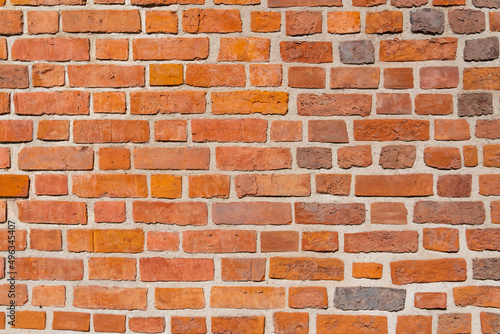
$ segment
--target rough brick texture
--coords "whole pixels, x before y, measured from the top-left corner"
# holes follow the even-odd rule
[[[46,332],[209,334],[359,334],[500,334],[500,64],[500,0],[0,0],[0,225],[0,306],[0,333]],[[8,297],[10,272],[16,272],[16,297]],[[17,309],[15,325],[8,322],[11,299]],[[16,250],[16,262],[9,261],[9,245]],[[14,222],[16,240],[9,239]]]

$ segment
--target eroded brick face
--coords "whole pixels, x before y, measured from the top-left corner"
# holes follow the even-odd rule
[[[238,334],[500,334],[500,42],[500,0],[0,0],[0,224],[0,251],[9,251],[8,221],[16,222],[16,297],[11,299],[17,309],[15,327],[10,324],[7,310],[0,310],[0,334],[62,331],[99,333]],[[0,260],[0,306],[9,306],[9,263],[5,254]]]

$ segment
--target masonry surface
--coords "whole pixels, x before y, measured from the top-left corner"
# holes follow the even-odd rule
[[[500,0],[0,0],[0,223],[0,306],[0,333],[89,333],[265,334],[429,334],[500,333],[500,71],[499,60]],[[8,220],[16,224],[16,299],[8,298]],[[9,323],[7,307],[13,299],[17,307],[15,329]]]

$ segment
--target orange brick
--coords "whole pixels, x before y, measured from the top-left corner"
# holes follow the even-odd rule
[[[288,301],[290,308],[294,308],[299,309],[307,308],[326,309],[328,306],[327,290],[326,287],[290,287],[289,290]]]
[[[98,64],[89,64],[85,65],[68,65],[68,76],[70,87],[86,87],[90,88],[107,87],[114,88],[137,87],[143,87],[145,84],[145,70],[143,66],[106,65]]]
[[[205,301],[203,292],[203,288],[155,288],[155,308],[165,310],[188,309],[201,309],[205,307]]]
[[[280,31],[281,27],[281,12],[264,12],[252,11],[251,14],[251,32],[275,32]]]
[[[432,334],[432,316],[411,315],[413,316],[398,316],[396,328],[396,333],[399,334],[422,333],[423,334]]]
[[[146,13],[146,33],[166,33],[177,34],[178,30],[178,20],[176,11],[154,10],[147,10]]]
[[[61,175],[41,174],[35,176],[35,191],[37,195],[47,195],[51,196],[64,195],[68,195],[67,175]]]
[[[136,276],[136,259],[126,258],[107,257],[105,258],[90,258],[88,263],[89,269],[89,280],[135,280]]]
[[[134,222],[149,223],[157,223],[183,225],[207,225],[207,207],[205,203],[195,202],[180,202],[136,201],[133,205],[133,211],[132,213]]]
[[[379,263],[364,263],[355,262],[353,265],[352,274],[354,278],[359,278],[378,279],[382,278],[382,273],[383,265]]]
[[[365,67],[361,68],[349,67],[335,67],[331,69],[330,84],[330,88],[335,89],[349,88],[354,89],[361,89],[378,88],[380,79],[380,69],[377,67]]]
[[[94,330],[97,332],[106,332],[121,333],[125,333],[126,327],[126,315],[108,314],[94,314],[93,316]]]
[[[61,14],[62,20],[62,29],[64,32],[77,33],[93,32],[94,33],[137,33],[141,31],[140,14],[138,9],[133,10],[63,10]]]
[[[163,333],[165,329],[165,319],[162,317],[134,317],[129,319],[129,329],[134,332],[139,333]]]
[[[45,286],[34,286],[32,292],[32,305],[35,306],[61,307],[65,307],[66,297],[66,289],[64,285],[58,286]]]
[[[276,312],[273,317],[274,327],[274,333],[284,334],[288,333],[305,334],[309,333],[309,313],[300,313]]]
[[[157,141],[187,141],[187,120],[159,120],[154,122],[154,139]]]
[[[282,82],[282,66],[277,64],[250,64],[250,83],[252,86],[263,87],[276,87],[281,86]]]
[[[279,141],[289,142],[300,141],[302,138],[302,121],[287,121],[273,120],[271,123],[270,136],[272,141],[281,142]]]
[[[40,223],[63,224],[73,225],[80,224],[85,225],[87,222],[87,211],[86,204],[82,202],[54,201],[47,201],[32,200],[28,201],[17,201],[18,215],[19,220],[26,223]]]
[[[156,174],[151,176],[151,196],[158,198],[180,198],[182,194],[182,177],[180,176],[172,175]]]
[[[288,86],[295,88],[325,88],[326,70],[322,68],[316,67],[304,67],[289,67],[288,74]]]
[[[14,305],[19,306],[25,305],[28,300],[28,292],[26,284],[15,284],[14,287],[16,291],[16,296],[12,298]],[[11,287],[9,283],[0,285],[0,293],[1,291],[0,300],[0,305],[7,306],[11,304],[11,298],[9,298],[9,290],[11,290]]]
[[[16,251],[25,250],[26,248],[27,232],[24,230],[16,230],[15,235],[16,239],[14,244],[15,248]],[[2,229],[0,229],[0,250],[4,251],[8,251],[10,243],[9,242],[9,235],[12,235],[7,231],[10,231],[6,228]]]
[[[464,259],[438,259],[434,260],[411,260],[391,262],[391,270],[392,284],[401,285],[413,283],[442,282],[456,282],[465,281],[467,277],[466,268],[466,263]]]
[[[128,60],[128,39],[96,39],[96,59],[103,60]]]
[[[96,222],[101,223],[123,223],[126,219],[126,207],[125,202],[121,201],[99,201],[94,204],[94,218]]]
[[[3,174],[5,175],[0,175],[0,197],[28,197],[29,184],[30,182],[29,176],[25,175],[7,175]]]
[[[256,252],[257,235],[256,231],[234,230],[193,230],[191,231],[183,231],[182,240],[182,247],[185,252],[190,253],[227,253],[250,252]]]
[[[206,170],[209,168],[210,152],[208,148],[200,147],[178,147],[174,148],[154,147],[150,147],[146,148],[134,148],[134,162],[135,168],[142,169],[161,169],[165,170],[170,169],[177,170],[181,169],[194,170]]]
[[[150,67],[150,86],[171,86],[182,85],[184,81],[183,76],[183,64],[151,64]]]
[[[395,89],[408,89],[414,87],[413,78],[413,69],[409,68],[385,68],[384,71],[384,88]]]
[[[356,33],[360,32],[360,12],[355,12],[344,11],[340,12],[328,12],[327,18],[328,32],[334,34],[347,34]]]
[[[53,316],[52,328],[56,330],[86,331],[90,331],[90,313],[68,312],[54,311]]]
[[[314,34],[321,33],[322,29],[322,16],[321,12],[305,11],[286,11],[285,15],[286,19],[286,35],[292,36],[296,36],[309,35]]]
[[[152,231],[148,231],[147,236],[147,250],[152,251],[175,251],[179,250],[179,232],[168,232]]]
[[[400,11],[389,11],[385,11],[373,12],[368,12],[366,18],[366,27],[365,32],[368,34],[401,33],[403,29],[403,13]]]
[[[436,292],[437,293],[427,292],[423,292],[421,293],[415,293],[415,297],[414,302],[415,307],[423,309],[446,309],[447,299],[446,293],[442,293]]]
[[[232,308],[241,309],[245,308],[254,309],[280,309],[285,307],[285,288],[269,287],[211,287],[210,304],[212,308]]]
[[[244,87],[246,79],[245,68],[243,64],[186,64],[186,78],[185,80],[187,85],[199,87]]]
[[[93,107],[95,113],[124,113],[126,112],[125,92],[94,92],[93,95]]]
[[[23,12],[16,10],[5,10],[5,9],[0,12],[0,21],[5,23],[0,27],[0,33],[3,35],[17,35],[22,34],[23,30]]]
[[[311,195],[310,174],[287,174],[283,175],[275,174],[244,174],[235,177],[235,185],[237,196],[240,198],[247,196],[300,196],[307,196]]]
[[[462,119],[460,120],[448,120],[434,119],[435,131],[435,140],[466,140],[470,139],[470,134],[469,125],[467,121]]]
[[[32,61],[67,61],[71,60],[78,61],[88,61],[90,58],[90,47],[89,40],[85,38],[77,38],[58,37],[54,38],[41,38],[19,39],[15,40],[11,50],[13,60]]]
[[[90,113],[89,109],[90,93],[79,91],[58,91],[56,92],[26,92],[14,94],[14,102],[16,114],[23,115],[87,115]]]
[[[83,260],[79,259],[47,258],[30,257],[25,258],[16,258],[17,279],[24,280],[50,280],[73,281],[78,281],[83,279]]]
[[[30,229],[30,248],[35,250],[46,251],[58,251],[62,250],[61,230],[48,230]]]
[[[338,232],[318,231],[316,232],[302,232],[302,250],[320,252],[334,252],[339,249]]]
[[[251,37],[249,38],[221,38],[220,43],[220,47],[217,61],[232,61],[255,62],[269,62],[270,46],[270,39]]]
[[[212,114],[251,114],[255,113],[268,114],[286,114],[288,111],[288,93],[280,92],[254,91],[231,91],[227,92],[212,92]]]
[[[141,253],[144,249],[145,237],[142,229],[111,229],[107,230],[93,230],[93,251],[99,253]]]
[[[265,322],[265,316],[253,316],[251,317],[212,317],[212,331],[216,333],[232,332],[241,333],[264,334]]]
[[[332,280],[339,281],[344,279],[344,265],[343,261],[337,259],[327,258],[299,257],[300,258],[286,257],[272,257],[270,260],[270,268],[269,277],[276,279],[301,280]],[[315,270],[319,265],[322,269],[321,271]]]
[[[130,151],[126,148],[105,147],[101,147],[99,150],[99,169],[104,170],[130,169]]]
[[[73,175],[73,193],[79,197],[87,198],[98,197],[148,197],[148,191],[146,175],[128,174],[83,174],[81,175]]]
[[[221,267],[221,275],[223,281],[263,281],[265,277],[265,273],[266,259],[252,258],[222,258]]]
[[[78,308],[93,309],[134,310],[145,310],[147,305],[147,288],[131,288],[111,287],[78,285],[73,288],[73,306]],[[122,298],[125,294],[128,298]]]
[[[65,82],[65,70],[64,66],[55,65],[51,64],[34,64],[32,70],[32,75],[33,85],[36,87],[40,87],[49,88],[57,86],[63,86]]]
[[[130,92],[131,106],[131,114],[155,114],[160,113],[164,114],[169,113],[179,113],[184,114],[201,113],[205,112],[205,96],[206,92],[180,91],[173,91],[169,92],[161,91],[139,91],[139,92]]]
[[[242,23],[239,10],[235,9],[204,9],[194,8],[192,9],[184,10],[182,21],[183,31],[190,33],[219,33],[242,32]]]
[[[261,247],[261,252],[295,252],[299,250],[299,233],[296,231],[263,231],[260,233]]]
[[[7,39],[5,38],[0,38],[0,59],[4,60],[7,59],[8,54],[7,51]]]
[[[316,323],[317,325],[317,332],[326,334],[341,333],[349,333],[359,329],[360,328],[366,333],[384,333],[388,332],[387,317],[383,316],[359,315],[318,315]]]
[[[392,40],[384,40],[380,42],[380,60],[389,62],[398,61],[415,61],[438,60],[451,60],[455,59],[457,50],[457,38],[447,37],[449,38],[439,38],[416,40],[402,40],[398,39]]]
[[[216,174],[212,174],[210,175],[189,175],[189,196],[192,198],[200,197],[205,198],[229,198],[230,182],[230,176],[226,175]]]
[[[23,310],[25,311],[16,311],[15,326],[12,328],[23,329],[30,329],[41,330],[45,329],[46,325],[46,312],[30,311]]]
[[[209,281],[214,279],[214,263],[213,259],[202,258],[204,259],[188,258],[184,259],[180,258],[163,258],[158,257],[154,258],[140,258],[140,272],[141,281],[151,282],[166,281]],[[183,270],[175,269],[183,267]]]
[[[206,321],[204,317],[171,317],[171,334],[194,334],[198,333],[203,334],[207,332],[206,325]],[[231,1],[235,1],[233,0],[223,0],[226,2]]]
[[[192,60],[205,59],[208,57],[209,47],[209,40],[207,37],[199,38],[189,38],[179,37],[181,38],[135,39],[133,41],[133,50],[134,60],[170,60],[174,59],[183,60]]]

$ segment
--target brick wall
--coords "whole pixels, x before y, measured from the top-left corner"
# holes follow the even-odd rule
[[[331,333],[365,334],[500,333],[500,131],[499,0],[0,0],[0,223],[0,243],[4,258],[0,263],[0,330],[11,333],[89,332],[142,333],[326,334]],[[16,299],[9,298],[8,220],[16,222]],[[7,306],[16,301],[16,329],[10,329]]]

